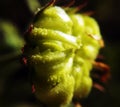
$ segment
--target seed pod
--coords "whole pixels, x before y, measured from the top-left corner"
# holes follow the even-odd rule
[[[92,85],[92,80],[90,76],[90,72],[92,68],[92,63],[96,58],[98,53],[101,46],[100,42],[98,42],[102,39],[97,22],[92,18],[88,16],[81,14],[72,13],[63,9],[63,8],[56,6],[51,6],[44,9],[37,14],[37,17],[32,24],[32,28],[29,30],[25,36],[26,44],[24,48],[24,54],[27,61],[27,65],[32,73],[32,80],[35,90],[35,94],[38,99],[45,104],[50,106],[59,107],[63,105],[69,104],[72,100],[73,97],[77,98],[81,98],[86,97],[89,93],[91,89]]]

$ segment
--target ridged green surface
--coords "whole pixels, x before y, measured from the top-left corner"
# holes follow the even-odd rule
[[[86,97],[89,93],[91,89],[92,85],[92,80],[90,76],[90,72],[92,68],[92,63],[96,58],[100,49],[101,45],[99,41],[102,39],[101,36],[97,22],[92,18],[88,16],[82,15],[84,14],[79,14],[68,12],[61,8],[56,6],[52,7],[49,7],[42,11],[41,12],[33,23],[33,28],[26,35],[26,44],[24,48],[24,54],[27,60],[27,64],[30,69],[31,72],[33,72],[32,78],[35,89],[35,94],[38,99],[45,104],[50,106],[51,107],[57,107],[68,104],[70,103],[73,97],[77,98],[81,98]]]

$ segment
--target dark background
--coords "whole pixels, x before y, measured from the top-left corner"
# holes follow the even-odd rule
[[[37,7],[43,6],[49,1],[47,0],[0,0],[0,106],[3,107],[19,107],[30,107],[34,107],[34,105],[39,105],[35,98],[34,97],[31,92],[31,88],[28,77],[28,71],[26,67],[21,63],[21,48],[24,44],[23,37],[25,31],[28,27],[34,16],[34,12],[36,11]],[[106,87],[107,87],[106,92],[104,92],[104,93],[94,89],[87,99],[83,102],[85,105],[85,107],[120,107],[120,70],[119,71],[120,63],[119,65],[120,57],[120,37],[119,39],[120,33],[120,0],[85,0],[88,1],[88,5],[81,10],[79,11],[81,12],[92,11],[94,12],[93,16],[98,22],[100,26],[101,32],[105,41],[105,45],[104,49],[101,50],[102,55],[104,55],[105,59],[105,63],[106,63],[110,66],[111,70],[111,78],[108,83]],[[84,0],[76,0],[75,4],[73,5],[79,5],[86,1]],[[15,44],[14,44],[10,42],[11,40],[9,34],[13,35],[15,40]],[[62,2],[59,0],[58,5],[63,5],[69,1],[70,0],[64,0],[66,1]],[[13,28],[14,30],[13,31],[9,30],[9,29]],[[9,26],[7,27],[2,27],[4,26]],[[14,32],[15,29],[17,33]]]

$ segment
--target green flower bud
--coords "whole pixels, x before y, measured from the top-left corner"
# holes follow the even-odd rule
[[[32,73],[32,80],[34,85],[35,91],[35,96],[42,102],[47,105],[55,107],[59,107],[63,105],[69,104],[72,100],[73,97],[78,98],[76,97],[81,98],[86,97],[89,93],[91,89],[92,85],[92,80],[90,76],[90,72],[92,68],[92,63],[95,59],[96,58],[98,53],[101,46],[100,42],[98,42],[102,39],[97,22],[92,18],[88,16],[82,15],[84,14],[69,13],[60,7],[54,6],[50,6],[52,7],[45,8],[44,10],[40,11],[33,23],[33,27],[28,33],[27,31],[26,40],[26,44],[24,48],[24,54],[27,60],[27,64],[30,69]]]

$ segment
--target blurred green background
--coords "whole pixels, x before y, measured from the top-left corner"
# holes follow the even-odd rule
[[[24,45],[24,34],[34,16],[34,12],[36,11],[38,7],[44,6],[50,0],[0,0],[0,107],[36,107],[40,106],[39,102],[35,99],[31,91],[31,86],[29,76],[29,72],[26,67],[22,64],[21,57],[22,59],[22,53],[21,49]],[[106,87],[107,87],[106,92],[103,93],[97,90],[93,89],[91,93],[86,100],[83,101],[83,107],[120,107],[120,71],[119,69],[120,65],[119,60],[120,62],[120,38],[119,40],[120,32],[120,13],[119,15],[120,7],[120,1],[118,0],[88,0],[88,5],[81,10],[79,11],[81,12],[92,11],[94,12],[93,16],[98,22],[100,26],[101,32],[105,41],[105,48],[101,50],[101,54],[105,57],[104,62],[108,64],[110,66],[111,70],[111,78],[108,83]],[[63,0],[65,1],[59,0],[58,5],[64,5],[64,4],[69,2],[71,0]],[[81,4],[87,0],[76,0],[75,5]]]

